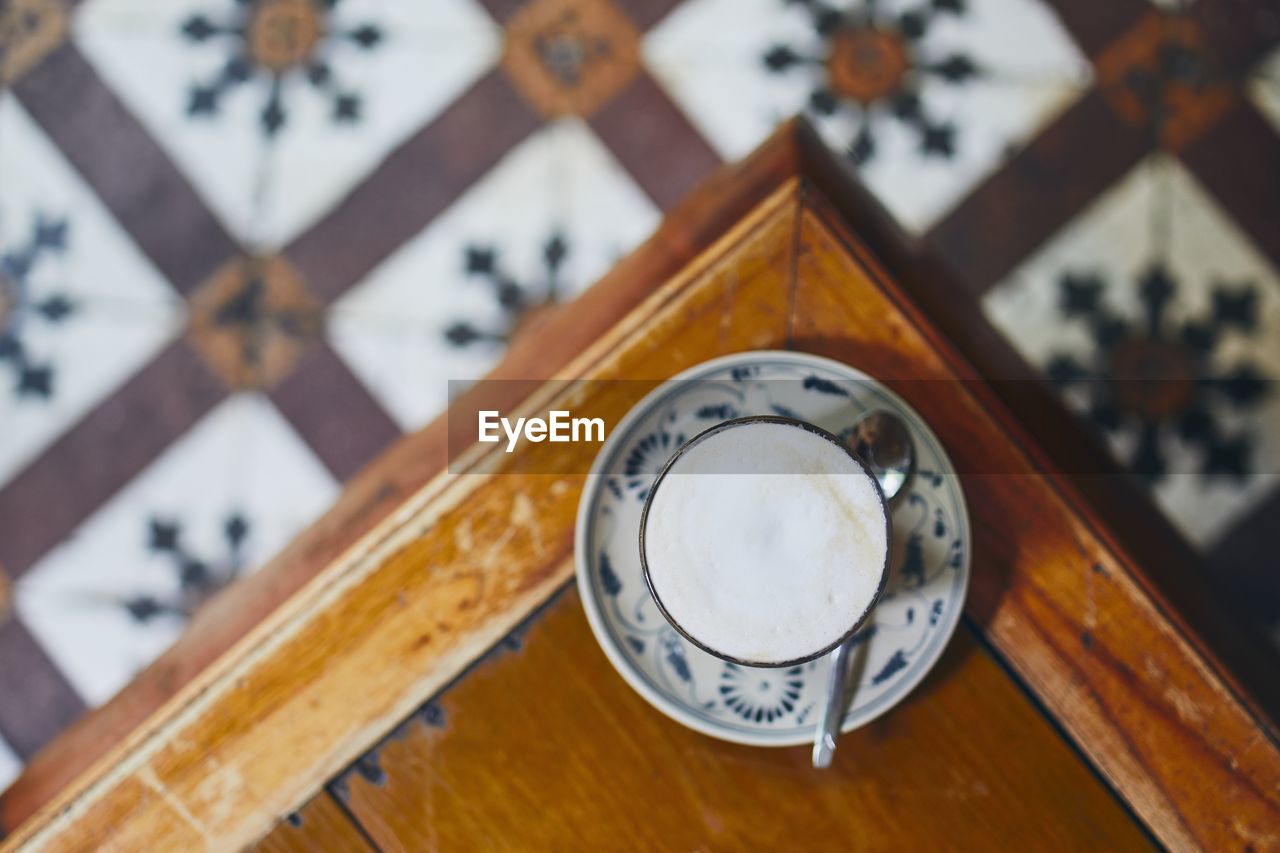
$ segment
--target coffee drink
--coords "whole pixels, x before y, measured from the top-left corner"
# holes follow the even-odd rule
[[[669,462],[648,496],[641,528],[641,557],[649,587],[667,619],[690,640],[716,655],[748,664],[774,666],[813,658],[837,644],[863,620],[879,596],[887,573],[889,526],[884,497],[869,470],[839,439],[808,424],[785,418],[754,417],[729,421],[695,437]]]

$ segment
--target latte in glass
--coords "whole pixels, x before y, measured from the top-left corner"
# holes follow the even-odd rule
[[[640,553],[646,581],[663,615],[686,638],[717,657],[751,666],[781,666],[804,662],[831,650],[859,628],[882,593],[887,576],[890,524],[883,493],[867,466],[837,437],[806,422],[768,415],[729,420],[696,436],[678,450],[659,475],[646,500],[640,531]]]

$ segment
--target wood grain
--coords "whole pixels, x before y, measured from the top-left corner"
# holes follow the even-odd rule
[[[992,390],[1024,434],[1035,436],[1031,449],[1046,470],[1058,471],[1085,499],[1081,512],[1097,520],[1098,534],[1132,556],[1134,574],[1172,622],[1207,660],[1214,661],[1221,677],[1269,730],[1274,741],[1280,737],[1275,721],[1280,719],[1280,653],[1269,638],[1225,609],[1214,571],[1110,450],[1101,431],[1081,429],[1078,417],[1043,377],[986,318],[980,301],[956,296],[967,286],[927,237],[923,243],[904,234],[874,196],[850,177],[812,128],[802,124],[795,129],[800,171],[813,188],[812,201],[835,211],[829,218],[836,229],[855,236],[845,246],[867,269],[884,269],[944,341],[958,351],[976,374],[992,384]],[[998,215],[992,227],[1004,227]]]
[[[350,853],[373,850],[361,831],[327,792],[318,795],[301,809],[280,822],[272,831],[251,849],[256,853]]]
[[[935,670],[899,710],[843,738],[831,771],[813,770],[807,748],[761,749],[726,743],[692,732],[653,709],[618,677],[591,635],[576,589],[570,588],[530,626],[518,651],[504,651],[486,660],[432,704],[431,725],[417,715],[366,759],[380,770],[373,782],[353,771],[337,786],[357,819],[383,851],[484,849],[567,850],[993,849],[1151,849],[1141,829],[963,626]]]
[[[583,475],[525,477],[500,473],[530,460],[496,451],[467,463],[474,473],[441,475],[327,569],[164,707],[152,724],[136,731],[14,835],[10,844],[35,843],[53,848],[234,846],[252,841],[490,645],[569,576],[573,519]],[[675,365],[774,344],[784,336],[788,292],[776,286],[779,273],[791,267],[798,186],[793,179],[733,227],[708,252],[671,280],[582,357],[594,377],[668,376]],[[585,471],[592,446],[543,443],[529,447],[539,470]],[[632,405],[639,383],[601,383],[593,386],[600,398],[583,405],[615,422]],[[672,348],[671,342],[698,328],[706,331]]]
[[[268,564],[219,595],[198,613],[179,640],[108,702],[86,714],[29,762],[18,780],[0,795],[0,830],[18,826],[148,718],[236,642],[381,521],[392,514],[448,465],[449,455],[447,421],[442,417],[417,433],[401,439],[347,485],[337,503]],[[723,168],[668,214],[655,234],[574,302],[539,315],[537,325],[524,329],[490,377],[494,379],[549,379],[654,290],[658,284],[674,276],[798,170],[800,156],[795,123],[787,123],[760,151],[740,163]],[[521,401],[509,395],[518,388],[493,381],[464,396],[457,404],[505,410]]]
[[[985,384],[952,380],[977,374],[847,232],[816,189],[793,176],[776,189],[561,371],[568,377],[661,379],[713,355],[788,344],[848,361],[890,382],[930,420],[964,470],[1003,472],[965,476],[975,524],[975,576],[970,612],[990,640],[1161,841],[1174,847],[1273,847],[1280,822],[1280,753],[1260,722],[1149,588],[1137,566],[1064,477],[1049,473],[1042,453]],[[9,845],[32,843],[54,849],[231,846],[255,840],[464,667],[568,578],[572,525],[582,475],[509,475],[510,466],[582,472],[594,446],[538,444],[512,456],[468,452],[454,462],[465,474],[440,475],[416,493],[385,496],[396,512],[336,557],[283,605],[13,835]],[[614,420],[633,403],[638,382],[580,385],[576,401]],[[565,386],[553,382],[524,409],[544,409]],[[545,347],[575,346],[540,334]]]
[[[1053,474],[1039,474],[1031,438],[1006,416],[980,382],[959,381],[974,376],[972,370],[883,279],[883,273],[849,253],[848,240],[820,204],[805,210],[801,223],[794,339],[800,348],[854,363],[883,378],[941,432],[945,446],[961,472],[974,513],[975,569],[967,611],[983,625],[994,644],[1159,837],[1172,846],[1248,845],[1263,839],[1280,842],[1280,752],[1266,730],[1159,609],[1132,573],[1127,559],[1090,527],[1072,487]]]

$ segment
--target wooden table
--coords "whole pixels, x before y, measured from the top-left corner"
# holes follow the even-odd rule
[[[74,731],[2,804],[6,820],[30,814],[5,845],[59,848],[186,849],[235,847],[260,840],[265,849],[688,848],[984,847],[1280,848],[1280,748],[1265,709],[1275,709],[1275,674],[1250,669],[1248,651],[1216,615],[1183,550],[1096,448],[1063,433],[1061,406],[1027,377],[969,305],[947,298],[944,275],[898,257],[901,240],[847,182],[804,124],[789,124],[745,164],[723,173],[674,212],[654,238],[578,301],[526,330],[494,377],[661,380],[708,357],[757,348],[787,348],[833,356],[885,380],[930,421],[963,474],[974,525],[973,579],[964,622],[936,670],[894,712],[844,738],[833,771],[812,771],[806,748],[766,750],[725,743],[685,730],[628,689],[593,640],[571,583],[573,521],[592,445],[528,445],[516,454],[450,446],[444,419],[398,446],[357,480],[338,507],[270,566],[217,602],[186,638],[121,697]],[[508,383],[483,383],[456,407],[538,411],[564,399],[618,420],[647,383]]]

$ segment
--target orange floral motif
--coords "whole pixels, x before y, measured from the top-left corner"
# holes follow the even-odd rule
[[[320,336],[322,318],[320,305],[307,289],[299,273],[282,257],[236,259],[228,263],[197,290],[190,302],[189,336],[196,348],[229,387],[259,389],[273,386],[291,371],[300,355]]]
[[[1185,17],[1151,13],[1101,53],[1095,61],[1098,83],[1111,108],[1124,120],[1132,125],[1151,129],[1163,146],[1175,150],[1185,147],[1216,122],[1237,97],[1228,82],[1218,71],[1198,27]]]
[[[507,27],[502,65],[517,88],[544,116],[553,117],[571,114],[587,116],[614,97],[636,74],[639,68],[639,34],[633,24],[608,0],[533,0],[512,18]]]

